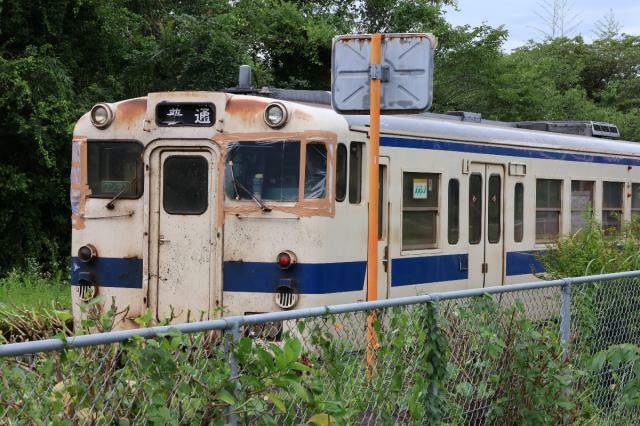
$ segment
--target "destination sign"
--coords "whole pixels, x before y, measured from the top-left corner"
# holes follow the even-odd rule
[[[159,126],[212,126],[215,121],[215,106],[210,103],[172,103],[164,102],[156,105],[156,121]]]

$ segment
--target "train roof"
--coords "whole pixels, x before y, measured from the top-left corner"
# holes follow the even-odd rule
[[[612,155],[640,157],[640,144],[635,142],[600,138],[587,136],[553,133],[544,131],[523,129],[504,123],[485,120],[479,123],[461,121],[460,117],[453,117],[442,114],[417,114],[413,115],[382,115],[380,124],[381,134],[415,136],[440,139],[498,144],[510,146],[569,151],[599,153]],[[369,115],[346,115],[344,116],[352,130],[367,131],[369,126]]]
[[[415,136],[451,140],[478,142],[530,148],[595,153],[631,157],[640,157],[640,143],[628,141],[576,134],[563,133],[571,127],[581,126],[594,128],[593,124],[603,124],[605,129],[614,130],[610,135],[619,135],[616,126],[604,124],[585,121],[553,122],[506,122],[482,119],[478,113],[454,112],[445,114],[425,113],[406,115],[382,115],[381,120],[381,134]],[[331,95],[329,91],[298,90],[263,88],[262,95],[271,98],[287,100],[321,108],[331,108]],[[344,115],[351,130],[368,131],[369,115]],[[543,131],[542,128],[559,131]]]

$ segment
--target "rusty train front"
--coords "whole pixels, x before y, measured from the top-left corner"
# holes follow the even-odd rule
[[[184,322],[233,315],[362,300],[364,296],[367,221],[363,177],[366,134],[352,134],[345,119],[325,106],[283,101],[257,96],[211,92],[166,92],[115,103],[99,103],[79,120],[74,130],[70,195],[72,211],[72,289],[75,320],[81,319],[80,305],[101,296],[99,304],[119,308],[118,328],[136,327],[133,319],[150,311],[156,321]],[[346,152],[338,151],[338,141],[349,140],[351,174],[357,177],[350,184],[350,202],[335,203],[346,198],[346,193],[336,194],[336,160],[346,164]],[[329,235],[341,236],[332,240]]]

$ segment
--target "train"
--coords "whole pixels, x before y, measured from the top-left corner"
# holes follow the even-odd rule
[[[102,296],[103,304],[120,308],[116,328],[138,327],[134,319],[149,312],[154,321],[183,322],[367,300],[366,272],[367,268],[369,115],[340,115],[332,109],[330,92],[255,88],[245,85],[217,92],[193,91],[161,92],[123,101],[99,103],[79,119],[73,131],[70,193],[72,238],[72,301],[75,320],[84,316],[81,305]],[[445,114],[425,113],[382,116],[380,136],[377,299],[533,281],[544,268],[536,255],[559,237],[583,228],[589,212],[606,227],[618,227],[640,211],[640,145],[620,139],[616,125],[591,121],[550,121],[504,122],[488,120],[473,112],[453,111]]]

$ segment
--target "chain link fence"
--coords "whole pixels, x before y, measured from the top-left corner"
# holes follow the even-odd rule
[[[640,271],[546,282],[433,294],[415,297],[222,319],[204,322],[12,344],[0,345],[0,424],[317,424],[377,425],[382,424],[633,424],[640,413],[640,362],[640,278]]]

